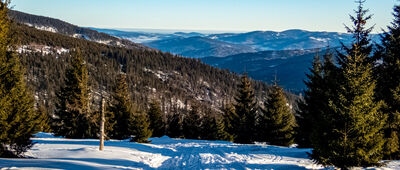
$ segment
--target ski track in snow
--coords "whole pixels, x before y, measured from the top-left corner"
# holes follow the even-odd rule
[[[247,145],[235,144],[230,142],[220,141],[191,140],[183,139],[172,139],[165,136],[160,138],[151,138],[152,142],[149,144],[141,144],[115,140],[105,141],[105,151],[98,151],[98,147],[99,141],[94,139],[67,139],[55,137],[47,133],[38,133],[33,140],[36,144],[25,154],[33,159],[0,159],[0,170],[13,169],[87,169],[91,170],[100,169],[326,169],[321,166],[315,164],[308,158],[306,153],[312,151],[309,149],[302,149],[274,146],[262,144]],[[379,169],[400,169],[400,161],[392,161],[383,168]],[[378,168],[366,168],[369,169],[376,169]]]

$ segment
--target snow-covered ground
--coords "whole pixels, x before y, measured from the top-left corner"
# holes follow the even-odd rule
[[[260,144],[252,145],[244,145],[234,144],[230,142],[218,141],[189,140],[179,139],[172,139],[167,137],[155,138],[151,138],[152,142],[149,144],[143,144],[133,143],[126,141],[105,141],[105,151],[98,151],[98,140],[86,139],[82,140],[57,138],[47,133],[39,133],[33,140],[36,144],[26,155],[34,158],[32,159],[0,159],[0,169],[108,169],[154,169],[158,168],[163,169],[323,169],[323,167],[316,165],[308,158],[306,153],[311,151],[308,149],[301,149],[273,146]],[[388,164],[384,169],[400,169],[400,163],[396,161]]]

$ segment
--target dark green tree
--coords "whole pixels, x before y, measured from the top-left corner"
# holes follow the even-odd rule
[[[232,104],[225,106],[225,108],[223,110],[223,116],[224,128],[225,130],[231,137],[230,141],[232,141],[237,137],[236,133],[237,129],[235,128],[239,127],[240,123],[240,120],[237,114],[236,113],[235,108]]]
[[[57,94],[58,102],[56,105],[56,110],[54,114],[55,116],[53,120],[53,126],[54,133],[58,136],[63,136],[69,138],[96,138],[96,120],[94,120],[92,115],[89,110],[89,96],[88,77],[88,73],[86,65],[82,57],[79,48],[73,52],[71,61],[70,66],[66,71],[65,76],[65,84]]]
[[[260,129],[262,133],[260,134],[262,141],[268,142],[269,144],[273,145],[288,146],[294,143],[294,129],[296,125],[295,118],[292,112],[284,93],[282,88],[278,86],[276,82],[275,82],[270,91],[267,99],[264,104],[264,109],[262,109],[262,114],[260,122]]]
[[[333,113],[324,114],[325,125],[321,124],[320,128],[325,129],[324,134],[318,134],[320,140],[313,143],[314,149],[311,156],[317,162],[324,165],[333,165],[340,168],[345,169],[356,166],[360,166],[364,167],[369,166],[378,165],[383,155],[382,153],[383,145],[385,141],[381,132],[385,122],[385,118],[380,112],[381,103],[375,101],[375,81],[372,75],[372,63],[369,57],[372,47],[370,44],[369,34],[372,28],[365,28],[367,21],[372,16],[367,16],[368,10],[363,10],[363,5],[364,1],[357,1],[359,5],[356,11],[356,16],[350,18],[355,25],[351,28],[346,27],[349,32],[353,34],[354,41],[350,47],[342,46],[347,53],[338,53],[338,58],[340,67],[339,74],[336,78],[339,85],[337,91],[329,101],[328,105],[331,109]]]
[[[113,126],[112,125],[112,130],[108,134],[108,136],[113,139],[118,139],[120,140],[130,138],[134,133],[134,128],[132,127],[132,123],[136,117],[134,115],[137,109],[134,106],[131,101],[128,88],[129,89],[126,78],[125,74],[120,74],[117,78],[116,84],[113,90],[112,100],[107,110],[114,117],[109,120]]]
[[[300,99],[299,104],[298,117],[296,118],[298,125],[296,129],[297,133],[296,134],[296,142],[300,147],[304,148],[308,148],[312,147],[311,144],[311,135],[314,130],[315,117],[319,114],[322,114],[319,106],[323,101],[321,100],[323,92],[323,85],[322,64],[318,51],[315,56],[312,64],[312,68],[310,68],[310,73],[306,75],[309,80],[304,82],[308,88],[305,92],[304,99]]]
[[[47,111],[45,107],[42,103],[38,103],[37,106],[37,111],[36,109],[38,116],[37,114],[38,118],[37,117],[38,122],[37,131],[44,132],[51,132],[51,125],[50,127],[51,118]]]
[[[19,58],[12,52],[8,51],[9,48],[12,48],[9,34],[10,22],[7,16],[9,0],[1,1],[0,2],[0,157],[21,157],[23,153],[27,151],[33,144],[30,139],[37,131],[41,120],[38,120],[40,117],[38,113],[34,108],[34,103],[33,96],[26,87],[27,86],[24,79],[24,70],[21,66]]]
[[[236,103],[234,105],[238,120],[234,120],[234,122],[238,122],[238,127],[235,127],[236,131],[235,133],[236,138],[234,140],[235,142],[240,143],[249,144],[254,142],[257,136],[257,106],[255,100],[254,90],[253,89],[250,81],[246,74],[244,75],[241,82],[238,87],[238,91],[235,99]]]
[[[147,113],[138,111],[134,114],[134,118],[132,122],[131,121],[131,126],[133,130],[134,134],[134,136],[131,141],[132,141],[140,143],[147,143],[151,142],[148,140],[150,136],[151,138],[152,132],[150,128],[149,130],[150,122],[149,118],[147,114]]]
[[[171,137],[172,138],[179,138],[183,136],[182,131],[182,122],[183,118],[182,118],[181,114],[180,114],[175,110],[167,116],[167,133],[166,131],[167,136]]]
[[[299,108],[296,120],[298,125],[296,128],[296,136],[295,140],[299,147],[308,148],[312,147],[312,144],[316,142],[321,138],[320,134],[328,134],[324,131],[327,129],[317,128],[328,124],[324,121],[330,121],[326,117],[332,113],[329,103],[330,98],[336,94],[338,84],[337,84],[336,80],[338,69],[333,60],[333,55],[328,47],[324,55],[323,56],[323,60],[321,60],[318,53],[314,58],[313,64],[310,70],[310,74],[307,74],[308,79],[305,83],[307,87],[304,98],[303,100],[299,101]]]
[[[376,54],[378,60],[382,60],[382,64],[379,65],[376,70],[377,84],[377,96],[378,100],[382,100],[386,103],[382,109],[387,116],[388,118],[384,133],[387,140],[385,144],[384,150],[385,154],[385,159],[396,159],[400,158],[399,144],[400,120],[400,97],[399,99],[400,91],[400,48],[399,50],[400,42],[400,6],[398,5],[394,7],[394,20],[391,26],[387,27],[389,31],[385,33],[382,37],[382,44]]]
[[[232,141],[233,141],[233,135],[227,132],[225,125],[224,119],[220,116],[216,116],[213,120],[214,123],[216,128],[215,129],[216,134],[215,136],[215,140]]]
[[[153,137],[160,137],[164,135],[165,135],[165,124],[163,120],[163,115],[160,107],[160,103],[158,101],[154,100],[150,103],[150,109],[149,107],[148,113],[150,121],[150,127],[149,127],[152,131]]]
[[[199,139],[200,137],[201,116],[200,114],[199,107],[195,105],[191,105],[191,110],[184,116],[182,124],[182,130],[183,136],[187,139]]]
[[[234,137],[227,132],[226,133],[224,118],[220,117],[222,116],[218,116],[214,113],[210,112],[206,114],[205,114],[202,120],[201,131],[201,139],[208,140],[215,140],[232,141]]]

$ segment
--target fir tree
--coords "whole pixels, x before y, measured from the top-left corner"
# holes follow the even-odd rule
[[[236,104],[234,105],[238,120],[234,120],[234,122],[238,122],[238,127],[235,127],[236,130],[235,135],[236,135],[235,142],[247,144],[252,143],[255,141],[257,130],[257,104],[256,106],[254,91],[248,78],[246,74],[242,79],[241,84],[239,84],[238,89],[238,93],[235,98]]]
[[[37,113],[38,119],[37,117],[38,123],[38,130],[36,131],[45,132],[51,132],[51,128],[50,124],[51,118],[47,111],[45,107],[42,103],[38,104],[37,105]]]
[[[338,89],[329,102],[329,106],[333,112],[324,115],[325,125],[321,124],[319,128],[326,129],[324,134],[319,134],[320,140],[313,144],[314,148],[313,152],[311,156],[315,161],[324,165],[333,165],[337,167],[345,169],[356,166],[368,166],[377,165],[382,158],[382,149],[384,142],[383,136],[381,133],[385,119],[379,111],[381,103],[375,102],[374,96],[375,82],[372,76],[372,64],[369,57],[372,47],[368,36],[372,28],[365,29],[366,21],[372,17],[366,15],[368,11],[363,9],[363,3],[365,2],[360,0],[358,8],[356,11],[356,16],[351,18],[354,24],[353,28],[346,27],[349,32],[353,34],[354,42],[350,48],[343,46],[347,54],[339,53],[338,58],[340,67],[340,71],[336,81],[339,83]]]
[[[96,138],[96,133],[95,120],[93,120],[93,115],[89,111],[89,96],[88,77],[88,73],[85,62],[82,57],[79,49],[72,54],[71,64],[70,62],[70,68],[67,69],[65,77],[65,85],[61,89],[57,95],[58,101],[56,107],[55,116],[53,122],[54,127],[52,128],[57,136],[63,136],[69,138]]]
[[[134,118],[132,122],[131,121],[131,126],[133,130],[134,134],[134,136],[131,141],[137,142],[140,143],[149,143],[148,138],[151,137],[152,133],[151,129],[149,129],[150,123],[150,121],[148,116],[145,112],[141,112],[139,111],[134,114]]]
[[[182,117],[179,113],[175,112],[173,112],[169,114],[167,118],[167,133],[166,131],[167,136],[171,137],[172,138],[178,138],[182,137],[182,122],[183,118]]]
[[[305,92],[304,100],[299,101],[299,110],[297,120],[299,125],[296,130],[297,132],[296,138],[296,142],[300,147],[307,148],[311,147],[311,134],[315,127],[313,125],[315,122],[315,118],[317,114],[321,114],[319,107],[321,103],[321,96],[323,92],[322,89],[323,88],[322,81],[322,63],[318,52],[314,58],[312,66],[310,70],[310,74],[307,74],[308,81],[305,81],[307,88]]]
[[[150,121],[150,127],[149,127],[152,131],[153,137],[160,137],[164,135],[165,133],[165,124],[163,120],[162,111],[161,113],[160,103],[154,100],[150,103],[150,107],[148,111],[148,113]]]
[[[207,113],[203,118],[202,122],[201,131],[201,139],[208,140],[215,140],[232,141],[234,137],[227,132],[226,133],[225,125],[224,121],[222,117],[215,116],[215,115],[211,113]]]
[[[278,86],[276,81],[269,93],[268,98],[264,104],[264,109],[261,110],[263,114],[260,121],[261,128],[262,134],[260,134],[263,140],[270,144],[275,145],[288,146],[294,143],[294,129],[296,125],[295,118],[288,104],[288,102],[285,96],[282,88]]]
[[[321,60],[318,53],[314,58],[313,65],[310,70],[310,74],[307,74],[308,79],[305,83],[308,87],[305,93],[304,100],[299,102],[298,116],[296,119],[298,125],[296,129],[296,143],[301,147],[312,147],[312,144],[315,143],[321,139],[321,134],[326,134],[325,131],[327,129],[317,128],[328,124],[324,121],[330,121],[326,118],[331,114],[331,109],[329,106],[329,102],[330,98],[336,94],[338,84],[337,84],[336,80],[338,69],[334,63],[333,58],[332,60],[333,55],[328,47],[323,57],[323,63]]]
[[[213,121],[216,123],[214,123],[216,128],[215,133],[216,131],[215,139],[218,140],[229,141],[233,141],[233,135],[227,132],[225,125],[224,119],[221,117],[215,117]]]
[[[192,105],[191,110],[187,112],[189,113],[186,116],[185,114],[182,124],[182,130],[183,136],[187,139],[199,139],[200,137],[200,133],[201,117],[198,106],[194,105]]]
[[[24,72],[19,59],[16,55],[9,51],[8,48],[12,48],[10,42],[9,32],[10,22],[7,16],[9,1],[0,1],[0,157],[21,157],[23,153],[27,151],[33,144],[30,139],[38,129],[40,121],[40,117],[34,109],[34,104],[33,95],[28,90],[24,78]]]
[[[382,44],[376,54],[378,60],[382,60],[382,64],[380,64],[376,70],[377,80],[378,78],[377,87],[377,99],[382,100],[387,104],[382,109],[384,113],[388,116],[388,121],[385,128],[385,137],[387,141],[384,148],[385,154],[385,159],[396,159],[400,158],[399,145],[399,138],[398,134],[400,130],[400,98],[398,97],[400,94],[400,48],[399,50],[400,42],[400,6],[398,5],[394,7],[394,21],[392,22],[392,26],[388,27],[389,32],[386,32],[382,38]]]
[[[130,138],[134,134],[134,130],[132,127],[132,123],[135,119],[134,115],[136,111],[136,109],[133,105],[131,101],[128,89],[129,89],[126,78],[125,74],[121,74],[117,77],[117,81],[113,91],[112,100],[107,110],[111,114],[113,118],[110,118],[110,122],[112,123],[112,130],[108,134],[109,137],[113,139],[118,139],[120,140]]]
[[[231,137],[230,136],[231,140],[229,141],[232,141],[237,137],[236,132],[237,129],[235,128],[239,127],[240,122],[239,122],[240,120],[237,114],[236,115],[235,107],[232,105],[227,105],[223,110],[223,118],[224,128],[225,130]]]

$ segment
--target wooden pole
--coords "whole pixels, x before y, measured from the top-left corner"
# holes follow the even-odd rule
[[[100,129],[100,143],[99,150],[102,151],[104,150],[104,132],[105,116],[104,105],[105,101],[104,103],[104,99],[102,96],[101,103],[101,114]]]

